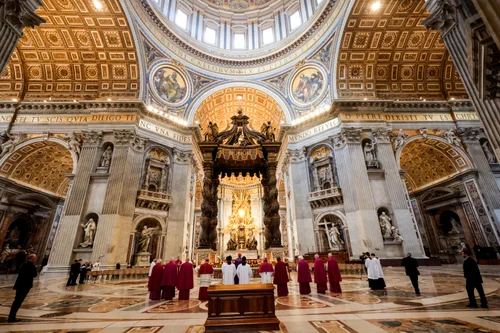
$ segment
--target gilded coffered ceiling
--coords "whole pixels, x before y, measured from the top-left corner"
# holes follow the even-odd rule
[[[426,30],[420,23],[429,15],[423,8],[425,0],[383,0],[381,8],[376,11],[371,10],[372,0],[356,0],[346,24],[340,47],[337,71],[337,90],[339,97],[355,99],[366,98],[416,100],[420,99],[439,100],[453,98],[467,98],[465,88],[440,36],[438,31]]]
[[[57,143],[49,141],[41,141],[32,143],[17,150],[0,166],[0,176],[14,180],[19,183],[31,186],[61,197],[65,197],[69,184],[69,179],[64,175],[72,173],[73,167],[73,162],[72,157],[68,149]]]
[[[402,151],[400,163],[401,169],[406,170],[405,179],[411,191],[417,190],[447,179],[469,168],[469,166],[460,154],[451,146],[440,141],[430,138],[425,139],[420,139],[409,143]]]
[[[251,126],[258,131],[264,122],[271,121],[272,125],[278,128],[284,117],[283,111],[274,98],[259,90],[247,87],[234,87],[221,90],[211,95],[204,100],[198,109],[195,115],[195,119],[201,126],[204,131],[206,129],[209,121],[217,123],[220,131],[224,130],[231,122],[230,118],[237,114],[238,109],[242,109],[243,113],[248,116]]]
[[[109,99],[131,100],[139,98],[139,70],[135,45],[127,19],[118,0],[98,0],[102,7],[97,9],[93,0],[44,0],[44,5],[35,12],[47,22],[34,29],[26,28],[0,82],[0,101],[15,98],[19,99],[25,89],[25,100],[80,100]]]

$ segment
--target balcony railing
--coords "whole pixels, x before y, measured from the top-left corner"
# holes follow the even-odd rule
[[[138,192],[136,203],[136,207],[141,208],[145,208],[155,210],[159,210],[168,211],[169,207],[172,202],[172,198],[170,194],[165,193],[161,192],[149,191],[141,188]]]
[[[336,187],[331,188],[317,191],[309,193],[309,201],[312,208],[331,206],[343,203],[343,197],[340,188]]]

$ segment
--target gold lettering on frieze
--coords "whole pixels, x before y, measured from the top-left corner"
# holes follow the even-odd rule
[[[52,115],[21,115],[16,118],[15,123],[18,124],[74,124],[97,123],[132,123],[136,121],[137,117],[135,114],[100,114],[78,115]],[[0,122],[5,122],[5,121],[0,115]]]
[[[191,143],[192,141],[192,137],[187,135],[183,135],[176,132],[170,129],[154,124],[142,119],[140,119],[138,125],[141,128],[143,128],[149,131],[160,135],[174,140],[178,142],[185,143]]]
[[[344,122],[373,121],[398,122],[435,122],[461,120],[480,120],[476,112],[456,112],[452,114],[450,113],[430,113],[426,114],[422,113],[415,114],[405,113],[388,113],[366,112],[342,112],[340,115],[340,119]]]
[[[310,137],[323,132],[329,129],[336,127],[340,123],[338,118],[335,118],[324,123],[316,126],[312,128],[295,135],[289,135],[289,141],[292,142],[297,142],[309,137]]]

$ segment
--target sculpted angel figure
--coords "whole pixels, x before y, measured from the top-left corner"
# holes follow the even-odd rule
[[[453,144],[457,146],[460,146],[461,141],[456,135],[452,129],[448,129],[450,130],[443,132],[442,136],[446,139],[449,144]]]
[[[383,233],[383,237],[385,238],[389,238],[392,236],[391,234],[393,226],[392,227],[391,218],[384,212],[383,211],[379,217],[379,223],[381,227]]]
[[[392,228],[392,236],[394,239],[394,241],[398,241],[402,242],[404,240],[403,238],[400,234],[399,230],[397,228],[393,227]]]
[[[215,123],[213,123],[210,121],[207,127],[207,129],[204,135],[205,139],[205,141],[210,141],[208,142],[215,141],[218,133],[218,125]]]
[[[19,133],[20,134],[10,134],[6,132],[5,132],[3,136],[7,138],[0,146],[1,149],[0,158],[9,153],[13,152],[15,148],[23,139],[23,134]]]
[[[394,140],[394,149],[397,150],[404,145],[405,141],[408,136],[406,133],[404,133],[403,129],[400,129],[396,136]]]
[[[489,141],[485,140],[481,145],[482,148],[485,154],[488,161],[488,163],[493,164],[497,163],[497,160],[491,148]]]
[[[260,130],[262,134],[266,137],[266,141],[275,141],[275,133],[274,135],[275,128],[271,125],[271,121],[268,121],[266,125],[266,123],[263,123]]]
[[[80,247],[86,247],[91,246],[93,245],[94,237],[95,237],[96,225],[95,221],[91,218],[87,221],[87,223],[79,225],[84,229],[84,240],[81,244],[80,242]]]
[[[82,142],[81,138],[74,132],[71,132],[66,138],[68,141],[68,145],[70,150],[74,151],[77,155],[79,157],[81,152],[81,148]]]
[[[336,246],[340,246],[340,245],[344,244],[343,240],[341,239],[339,230],[338,229],[334,224],[329,231],[330,241],[330,245],[332,248]]]

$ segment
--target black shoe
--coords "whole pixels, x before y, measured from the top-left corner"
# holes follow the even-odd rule
[[[421,293],[416,293],[416,296],[421,296]]]
[[[485,308],[488,309],[489,308],[487,304],[481,304],[480,306],[481,308]]]
[[[10,323],[20,322],[22,320],[18,319],[8,319],[7,322]]]
[[[480,307],[476,304],[469,304],[465,307],[472,308],[477,308]]]

